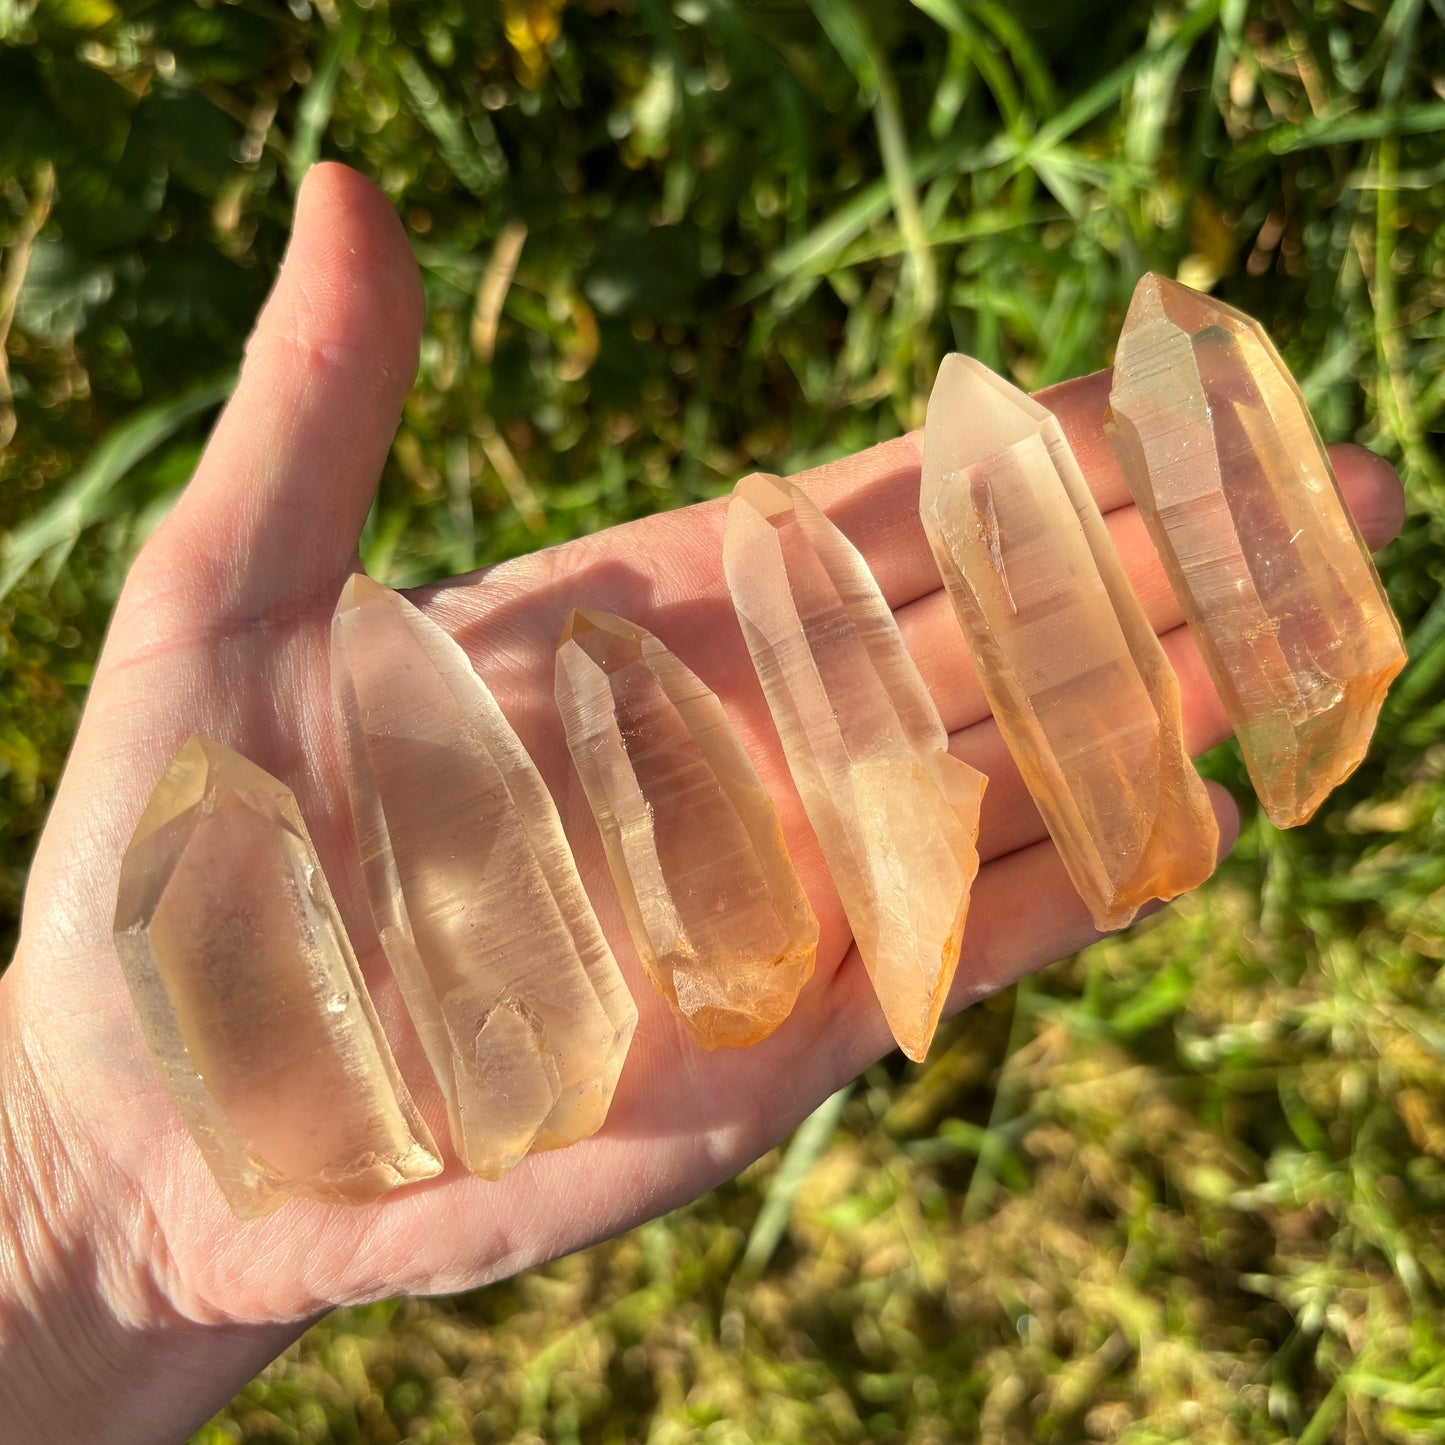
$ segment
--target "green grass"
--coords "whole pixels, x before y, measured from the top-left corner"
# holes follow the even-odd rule
[[[1361,439],[1403,467],[1412,514],[1384,569],[1413,653],[1365,766],[1308,828],[1282,836],[1254,817],[1219,879],[1174,911],[954,1020],[921,1068],[890,1059],[733,1184],[624,1238],[471,1297],[346,1310],[318,1326],[197,1437],[204,1442],[595,1441],[1433,1441],[1445,1439],[1445,996],[1436,967],[1445,934],[1445,485],[1438,454],[1445,399],[1445,112],[1440,8],[1426,0],[1224,0],[1156,7],[990,0],[588,0],[318,7],[306,20],[279,4],[0,0],[0,325],[24,269],[7,346],[16,438],[0,459],[2,578],[0,682],[0,920],[13,936],[24,874],[127,560],[184,481],[284,242],[296,176],[318,155],[351,160],[392,195],[415,240],[431,307],[422,367],[366,537],[367,564],[392,582],[415,583],[718,492],[751,466],[790,470],[914,425],[940,354],[959,346],[1037,386],[1103,365],[1139,271],[1179,273],[1260,315],[1282,344],[1328,437]],[[478,300],[489,273],[525,235],[495,324]],[[1246,798],[1235,754],[1224,750],[1208,766]]]

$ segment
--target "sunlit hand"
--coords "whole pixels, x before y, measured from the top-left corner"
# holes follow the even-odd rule
[[[721,580],[722,503],[650,518],[417,594],[417,600],[462,642],[520,733],[557,799],[586,884],[637,998],[642,1021],[607,1124],[595,1139],[530,1159],[500,1184],[477,1181],[453,1161],[442,1178],[357,1211],[293,1201],[267,1219],[238,1224],[226,1207],[148,1057],[110,939],[120,860],[149,792],[182,739],[196,730],[243,752],[292,786],[307,818],[405,1075],[441,1140],[445,1113],[373,936],[360,890],[328,689],[328,628],[415,366],[422,321],[421,291],[403,230],[381,195],[344,167],[320,166],[305,182],[286,266],[249,346],[241,381],[183,498],[136,562],[120,601],[69,765],[33,867],[17,960],[0,987],[0,1088],[9,1120],[0,1142],[0,1331],[0,1407],[12,1423],[43,1389],[49,1440],[165,1440],[194,1427],[328,1305],[412,1291],[453,1291],[520,1270],[671,1208],[741,1170],[891,1043],[784,765]],[[721,696],[781,810],[789,844],[822,925],[817,972],[786,1025],[750,1051],[700,1051],[641,977],[552,703],[553,652],[568,610],[579,603],[611,609],[652,629]],[[1095,934],[988,715],[916,518],[919,443],[908,437],[809,473],[805,485],[861,548],[894,610],[962,757],[989,775],[979,875],[952,1004],[954,1009],[1090,942]],[[1136,585],[1181,679],[1189,745],[1198,753],[1226,737],[1226,722],[1101,433],[1108,379],[1095,375],[1050,392]],[[1343,486],[1372,545],[1384,543],[1401,524],[1401,493],[1390,467],[1355,447],[1333,452]],[[1213,791],[1224,838],[1235,832],[1233,805]]]

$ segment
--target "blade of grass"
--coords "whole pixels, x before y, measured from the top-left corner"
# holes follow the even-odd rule
[[[329,125],[333,109],[337,84],[344,63],[354,55],[360,34],[360,11],[348,5],[342,8],[339,26],[329,41],[321,59],[298,104],[287,170],[293,190],[298,187],[304,174],[319,158],[322,140]]]
[[[1189,52],[1188,46],[1175,43],[1176,16],[1161,10],[1152,15],[1146,46],[1146,62],[1135,75],[1129,89],[1129,98],[1123,114],[1125,157],[1139,168],[1153,168],[1159,156],[1171,107],[1174,102],[1182,69]]]
[[[949,48],[941,76],[933,94],[928,121],[928,134],[935,142],[950,134],[956,124],[971,89],[971,78],[975,69],[971,61],[967,44],[954,35],[949,42]]]
[[[860,89],[873,111],[882,162],[899,228],[908,246],[911,324],[931,316],[937,298],[937,275],[919,204],[913,165],[894,76],[887,59],[847,0],[809,0],[816,17],[857,80]]]
[[[800,1188],[809,1170],[828,1145],[854,1086],[849,1084],[828,1098],[803,1121],[787,1146],[777,1173],[767,1191],[734,1276],[734,1283],[754,1280],[762,1274],[783,1236]]]
[[[1410,134],[1428,134],[1445,128],[1445,101],[1422,103],[1393,110],[1374,111],[1341,116],[1312,117],[1306,121],[1273,127],[1237,149],[1240,158],[1249,159],[1265,155],[1284,155],[1304,150]]]
[[[776,252],[763,274],[740,290],[737,300],[742,304],[757,299],[760,295],[802,274],[825,273],[838,251],[859,237],[867,228],[891,210],[892,189],[886,178],[874,182],[794,244]],[[962,174],[994,165],[1007,158],[1015,149],[1008,138],[999,138],[980,148],[961,132],[930,151],[909,158],[909,172],[914,186],[925,183],[948,169]]]
[[[1060,206],[1042,205],[1032,209],[1006,212],[997,208],[977,209],[960,219],[939,222],[928,229],[929,243],[935,248],[1028,230],[1061,218],[1066,214]],[[832,265],[821,261],[816,275],[835,268],[844,269],[902,254],[907,244],[896,230],[889,229],[861,238],[832,259]]]
[[[810,6],[829,40],[857,81],[865,104],[872,105],[876,98],[878,83],[875,56],[863,30],[860,20],[846,0],[809,0]]]
[[[491,256],[476,292],[470,327],[470,340],[474,359],[488,365],[493,359],[497,331],[507,293],[515,276],[527,234],[526,224],[514,216],[503,224]]]
[[[975,24],[960,0],[911,0],[916,7],[952,36],[953,49],[959,52],[979,75],[993,97],[1007,130],[1012,133],[1022,132],[1026,117],[1015,77],[996,50]]]
[[[1422,8],[1421,0],[1394,0],[1379,27],[1372,44],[1358,64],[1343,58],[1337,65],[1337,74],[1347,89],[1358,92],[1366,87],[1371,76],[1383,70],[1378,99],[1388,106],[1398,101],[1414,46],[1415,32]]]
[[[489,196],[506,176],[508,167],[490,120],[483,114],[473,117],[469,128],[416,57],[408,51],[399,50],[394,58],[397,72],[415,107],[418,118],[436,140],[444,160],[458,180],[480,199]]]
[[[1148,50],[1141,50],[1085,90],[1042,126],[1030,142],[1018,151],[1016,166],[1031,164],[1034,155],[1046,152],[1100,115],[1121,96],[1124,89],[1140,71],[1152,64],[1155,58]],[[1205,0],[1185,15],[1173,37],[1174,45],[1186,49],[1191,46],[1215,24],[1219,13],[1219,0]]]
[[[1400,352],[1397,283],[1394,259],[1397,238],[1396,206],[1393,177],[1398,164],[1398,136],[1383,136],[1376,150],[1376,168],[1380,183],[1375,193],[1375,228],[1371,290],[1377,358],[1377,403],[1398,439],[1410,467],[1421,477],[1437,482],[1440,474],[1437,462],[1426,445],[1414,404],[1413,379]]]
[[[999,1078],[985,1131],[986,1136],[995,1136],[1013,1115],[1021,1089],[1011,1076],[1011,1064],[1028,1040],[1034,1017],[1031,1002],[1034,986],[1027,977],[1015,987],[1014,1012],[1004,1058],[999,1070]],[[966,1223],[976,1223],[990,1212],[992,1186],[997,1181],[1000,1162],[1010,1154],[1006,1139],[986,1144],[980,1141],[978,1147],[978,1160],[961,1208],[961,1218]]]
[[[1434,693],[1445,673],[1445,591],[1437,595],[1424,617],[1408,637],[1409,666],[1389,695],[1388,705],[1406,715],[1414,710],[1414,705],[1425,700]]]
[[[48,219],[55,195],[55,171],[48,162],[40,167],[33,195],[26,206],[24,216],[6,251],[0,275],[0,450],[7,448],[14,436],[16,423],[13,405],[14,396],[9,370],[7,345],[17,303],[34,251],[35,244]]]
[[[449,560],[452,571],[459,574],[471,571],[476,566],[476,527],[472,496],[472,474],[469,444],[466,435],[455,433],[448,438],[445,452],[448,510],[452,534]]]
[[[528,531],[535,535],[542,534],[546,525],[545,514],[536,493],[531,486],[505,439],[488,420],[476,426],[478,438],[487,457]]]
[[[1045,115],[1052,113],[1058,106],[1057,89],[1043,56],[1011,9],[995,0],[972,0],[972,9],[1008,53],[1029,97],[1038,113]]]
[[[0,599],[4,598],[35,564],[48,554],[67,552],[81,532],[103,514],[107,498],[119,481],[139,462],[174,435],[187,422],[227,398],[235,383],[235,373],[227,373],[178,396],[140,409],[115,428],[98,444],[75,477],[53,500],[13,530],[0,549]]]

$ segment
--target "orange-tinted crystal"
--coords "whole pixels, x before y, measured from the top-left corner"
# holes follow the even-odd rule
[[[787,1017],[814,968],[819,926],[791,863],[776,809],[716,696],[653,635],[610,613],[574,610],[556,656],[556,693],[572,756],[592,808],[630,929],[650,979],[703,1047],[745,1046],[766,1037]]]
[[[441,1172],[434,1144],[396,1069],[294,798],[285,786],[251,762],[215,743],[194,737],[181,748],[153,794],[123,860],[115,924],[117,951],[145,1033],[166,1085],[234,1212],[242,1217],[265,1214],[293,1195],[334,1203],[367,1204],[396,1186]]]
[[[1387,687],[1407,661],[1399,628],[1298,387],[1258,322],[1234,309],[1157,275],[1146,275],[1137,286],[1117,349],[1108,428],[1129,485],[1238,736],[1252,780],[1268,815],[1281,828],[1303,823],[1364,757]]]
[[[945,357],[928,406],[920,503],[923,522],[997,723],[1081,896],[1100,930],[1123,927],[1150,898],[1172,898],[1204,881],[1216,865],[1217,825],[1207,794],[1184,749],[1178,682],[1130,584],[1091,493],[1057,420],[1047,409],[970,357]]]

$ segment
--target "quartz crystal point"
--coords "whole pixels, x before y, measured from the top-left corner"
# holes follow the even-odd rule
[[[1184,750],[1178,682],[1134,592],[1059,423],[1047,409],[970,357],[945,357],[928,406],[923,452],[921,516],[993,715],[1084,902],[1100,931],[1123,927],[1150,898],[1170,899],[1207,879],[1216,862],[1217,826],[1205,789]]]
[[[729,506],[723,564],[737,615],[802,801],[818,839],[888,1024],[904,1053],[919,1061],[927,1052],[956,969],[972,883],[978,868],[976,841],[984,776],[949,754],[945,729],[884,599],[858,551],[802,491],[774,477],[753,476],[740,481]]]
[[[358,574],[344,587],[333,622],[332,683],[347,756],[354,819],[374,922],[447,1103],[452,1141],[469,1169],[486,1178],[502,1177],[531,1150],[566,1146],[596,1131],[606,1115],[636,1022],[636,1009],[580,881],[555,806],[529,756],[457,642],[399,595]]]
[[[814,968],[819,926],[790,861],[775,808],[716,696],[651,634],[611,614],[581,609],[572,613],[556,657],[556,694],[574,762],[595,816],[626,918],[649,977],[703,1047],[746,1046],[766,1037],[787,1017]]]
[[[192,736],[177,754],[151,797],[122,863],[115,927],[117,951],[146,1036],[165,1083],[234,1213],[243,1218],[267,1214],[293,1195],[334,1203],[367,1204],[396,1186],[440,1173],[434,1144],[396,1069],[292,793],[267,772],[215,743]]]
[[[1341,495],[1329,460],[1295,381],[1258,323],[1236,310],[1159,276],[1146,274],[1136,289],[1118,345],[1108,427],[1124,473],[1239,739],[1252,780],[1269,817],[1281,828],[1303,823],[1363,758],[1388,686],[1407,661],[1401,635],[1365,544]]]

